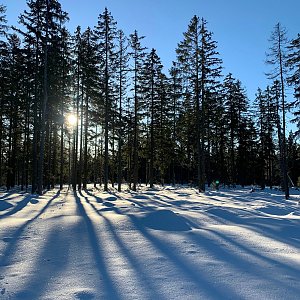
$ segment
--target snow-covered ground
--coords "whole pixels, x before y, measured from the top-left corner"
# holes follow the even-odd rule
[[[298,191],[286,201],[281,193],[269,190],[250,192],[249,188],[232,190],[210,191],[200,195],[195,189],[180,187],[174,188],[170,187],[151,189],[144,187],[137,192],[105,192],[95,189],[79,192],[51,190],[41,197],[20,192],[0,193],[0,299],[148,299],[300,299],[300,211]]]

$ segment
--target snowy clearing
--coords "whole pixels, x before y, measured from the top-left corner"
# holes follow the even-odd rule
[[[151,189],[144,187],[137,192],[107,193],[93,188],[80,192],[52,190],[41,196],[17,192],[0,193],[0,299],[180,299],[299,299],[300,291],[300,220],[299,191],[295,191],[290,200],[285,200],[281,193],[269,190],[250,193],[248,188],[231,190],[209,191],[202,195],[193,189],[180,187],[174,188],[170,187]]]

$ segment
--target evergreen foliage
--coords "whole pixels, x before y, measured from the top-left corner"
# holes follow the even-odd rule
[[[192,18],[176,50],[177,57],[167,75],[156,49],[147,50],[143,45],[143,37],[135,31],[127,37],[117,26],[116,22],[107,8],[99,15],[96,27],[82,30],[79,26],[72,36],[65,27],[69,17],[63,10],[58,0],[27,0],[28,9],[19,16],[20,28],[14,28],[11,34],[5,18],[5,6],[0,6],[0,184],[8,189],[18,185],[27,190],[31,187],[32,193],[41,193],[59,183],[61,190],[64,184],[72,185],[73,189],[87,188],[87,183],[94,182],[94,186],[103,185],[106,192],[110,183],[121,191],[124,182],[136,192],[139,182],[146,182],[152,189],[155,184],[178,183],[194,185],[203,192],[206,186],[217,180],[226,186],[257,184],[262,187],[281,185],[288,198],[288,185],[297,184],[300,178],[299,167],[300,148],[294,132],[285,137],[285,117],[286,109],[285,86],[287,81],[294,89],[294,99],[291,104],[294,110],[294,120],[299,128],[299,35],[288,44],[286,33],[280,24],[276,24],[270,40],[271,45],[267,61],[274,68],[268,75],[272,83],[263,90],[259,88],[253,105],[247,95],[243,84],[230,73],[223,77],[222,62],[215,41],[206,21],[196,16]]]

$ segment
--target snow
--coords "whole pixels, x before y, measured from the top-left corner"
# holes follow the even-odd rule
[[[283,194],[274,190],[255,191],[250,193],[250,188],[238,188],[229,190],[211,191],[201,194],[194,189],[186,187],[170,187],[150,189],[142,185],[137,192],[127,191],[118,193],[114,190],[107,192],[90,187],[88,190],[74,193],[66,188],[60,192],[56,189],[39,196],[16,191],[0,193],[0,299],[83,299],[281,299],[299,299],[300,291],[300,220],[299,191],[293,191],[290,200],[285,200]]]

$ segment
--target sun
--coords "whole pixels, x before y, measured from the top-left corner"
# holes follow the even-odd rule
[[[77,123],[77,118],[76,114],[72,113],[68,113],[70,114],[67,114],[66,119],[67,120],[67,124],[72,127],[76,125]]]

